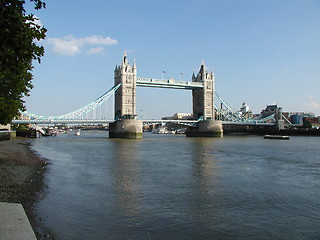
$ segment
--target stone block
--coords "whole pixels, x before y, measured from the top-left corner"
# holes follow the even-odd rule
[[[133,139],[137,139],[142,138],[142,122],[141,120],[129,119],[121,119],[123,120],[118,120],[113,123],[109,123],[109,137],[112,138],[116,138]]]
[[[200,121],[196,123],[196,126],[187,128],[186,136],[189,137],[223,137],[223,132],[222,121],[210,120],[203,120],[205,121]]]

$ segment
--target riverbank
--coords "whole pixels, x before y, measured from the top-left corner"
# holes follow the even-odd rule
[[[41,223],[44,220],[36,218],[36,209],[35,207],[39,199],[41,199],[45,186],[43,181],[47,163],[44,159],[42,159],[32,151],[29,147],[30,144],[27,139],[15,139],[8,141],[0,141],[0,202],[17,203],[21,203],[23,206],[38,240],[39,239],[55,239],[48,229],[45,229]]]

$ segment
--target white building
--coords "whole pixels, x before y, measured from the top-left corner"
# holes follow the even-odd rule
[[[252,115],[252,111],[251,111],[249,106],[244,102],[243,101],[242,106],[240,109],[239,113],[242,115],[249,117]]]

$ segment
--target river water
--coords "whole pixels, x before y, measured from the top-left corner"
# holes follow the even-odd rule
[[[32,140],[32,148],[50,162],[45,180],[48,187],[37,208],[38,215],[45,220],[44,224],[55,233],[58,239],[162,239],[320,239],[320,137],[293,137],[289,140],[266,140],[259,136],[226,136],[222,138],[188,138],[183,135],[159,135],[146,133],[141,140],[108,139],[105,131],[82,131],[80,137],[73,134],[61,134],[56,137],[43,138]]]

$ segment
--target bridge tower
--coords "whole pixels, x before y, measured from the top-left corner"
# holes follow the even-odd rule
[[[114,74],[114,85],[122,84],[115,93],[115,122],[109,124],[109,138],[142,138],[142,120],[136,120],[136,75],[137,71],[135,62],[131,67],[127,59],[126,52],[123,58],[122,64],[115,67]]]
[[[136,114],[136,66],[134,62],[132,66],[130,66],[125,52],[123,59],[122,64],[116,67],[114,73],[114,86],[121,84],[120,88],[116,91],[115,96],[115,120],[124,119],[135,119],[137,115]]]
[[[192,81],[193,82],[200,82],[203,84],[203,88],[198,89],[194,89],[192,90],[193,102],[193,116],[194,120],[213,120],[215,119],[214,108],[214,97],[215,85],[214,76],[213,72],[209,73],[207,71],[203,60],[199,71],[196,77],[194,73],[193,72]]]
[[[205,65],[203,60],[200,69],[196,77],[193,72],[192,82],[201,82],[203,86],[202,88],[192,90],[193,102],[193,116],[194,120],[199,120],[196,124],[196,126],[188,127],[186,135],[189,137],[221,137],[223,134],[222,121],[215,121],[214,102],[215,85],[214,72],[208,73],[205,66]]]

